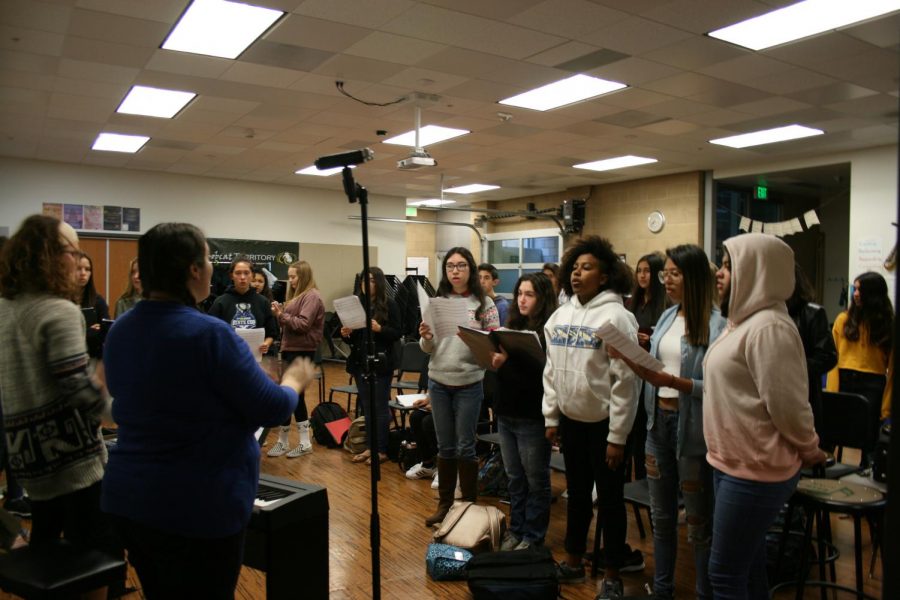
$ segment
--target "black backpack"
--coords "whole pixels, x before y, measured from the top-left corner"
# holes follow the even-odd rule
[[[324,402],[318,404],[313,410],[309,420],[313,433],[315,439],[318,444],[331,448],[337,448],[341,447],[341,442],[335,441],[325,424],[349,417],[343,407],[334,402]]]
[[[556,566],[549,549],[543,546],[535,546],[526,550],[493,552],[477,554],[468,562],[465,568],[469,588],[475,600],[554,600],[559,596],[560,588],[557,577]]]

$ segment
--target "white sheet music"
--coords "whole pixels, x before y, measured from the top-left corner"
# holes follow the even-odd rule
[[[608,321],[595,332],[596,337],[600,338],[607,344],[615,348],[622,354],[632,361],[639,365],[656,372],[661,372],[665,370],[664,364],[643,349],[629,336],[624,333]]]
[[[399,404],[405,407],[413,407],[414,402],[418,400],[424,400],[428,398],[427,394],[407,394],[399,395],[395,398]]]
[[[423,322],[433,329],[430,311],[429,312],[430,303],[430,299],[427,293],[419,283],[416,283],[416,288],[421,317]]]
[[[432,321],[431,325],[435,338],[441,338],[455,336],[460,325],[465,326],[469,325],[469,316],[467,302],[464,298],[448,298],[439,297],[430,299],[429,310]]]
[[[333,306],[343,326],[353,330],[365,328],[366,324],[366,314],[359,298],[354,295],[338,298],[333,301]]]
[[[234,331],[247,343],[257,362],[262,362],[262,355],[260,351],[260,347],[263,343],[265,339],[265,331],[263,328],[245,329],[238,328]]]

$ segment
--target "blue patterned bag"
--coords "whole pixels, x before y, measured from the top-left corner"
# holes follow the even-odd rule
[[[464,580],[464,568],[473,555],[467,550],[446,544],[432,543],[427,547],[426,558],[426,567],[428,575],[436,581]]]

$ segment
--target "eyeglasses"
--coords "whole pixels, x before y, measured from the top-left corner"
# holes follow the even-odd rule
[[[658,278],[661,283],[665,283],[666,279],[670,278],[674,280],[680,280],[683,275],[681,271],[677,270],[660,270],[658,273]]]
[[[468,263],[464,262],[459,263],[447,263],[445,267],[447,272],[455,271],[466,271],[469,267]]]

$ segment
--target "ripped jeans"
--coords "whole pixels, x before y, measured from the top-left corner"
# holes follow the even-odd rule
[[[654,532],[654,592],[657,598],[674,598],[674,578],[678,540],[678,493],[680,489],[686,512],[688,528],[688,540],[693,545],[696,574],[696,597],[702,599],[713,598],[708,573],[712,532],[712,516],[714,503],[712,470],[704,455],[676,457],[679,412],[657,408],[655,422],[647,437],[646,448],[646,464]]]

